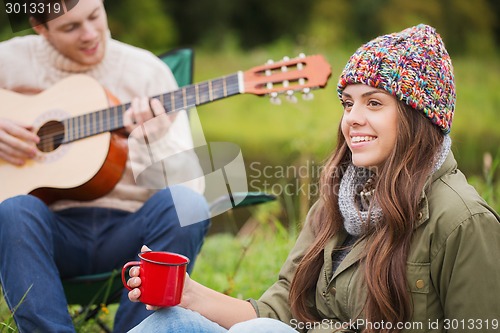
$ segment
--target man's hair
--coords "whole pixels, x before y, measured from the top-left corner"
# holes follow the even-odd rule
[[[62,15],[67,11],[71,10],[80,0],[31,0],[31,3],[39,4],[38,10],[37,10],[30,14],[30,18],[34,20],[33,25],[37,25],[42,24],[47,28],[47,22],[58,17]]]

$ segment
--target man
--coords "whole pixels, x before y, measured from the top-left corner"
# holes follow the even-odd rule
[[[48,205],[32,195],[17,195],[0,203],[0,280],[7,303],[12,310],[19,304],[14,316],[19,332],[74,332],[60,278],[105,272],[120,267],[127,261],[135,258],[143,243],[156,250],[166,250],[183,254],[191,259],[190,270],[199,251],[209,224],[207,205],[203,198],[204,182],[199,180],[191,181],[190,188],[177,184],[175,206],[171,189],[156,190],[137,186],[131,164],[129,160],[123,176],[110,192],[92,201],[59,200]],[[16,38],[0,43],[0,88],[25,93],[31,93],[47,89],[69,76],[80,73],[91,76],[122,102],[131,101],[131,107],[125,111],[123,117],[124,131],[128,133],[166,111],[156,98],[150,101],[146,98],[176,89],[177,85],[168,67],[150,53],[112,39],[109,34],[105,9],[102,0],[86,0],[79,2],[63,15],[48,21],[34,14],[31,22],[37,35]],[[6,118],[0,118],[0,161],[22,167],[40,154],[36,145],[40,140],[32,125]],[[176,117],[170,117],[163,121],[165,156],[188,150],[193,146],[186,113],[176,113]],[[130,303],[125,292],[115,319],[114,331],[123,333],[149,315],[144,306]],[[181,214],[185,217],[190,215],[202,222],[181,227],[178,218]],[[196,162],[178,166],[184,171],[196,166]],[[152,169],[150,178],[155,180],[159,175]],[[7,114],[23,111],[21,104],[17,110],[9,110]],[[134,156],[143,155],[147,152],[134,152]],[[93,156],[82,156],[83,161]],[[81,100],[85,102],[85,90]],[[62,173],[70,170],[56,170]]]

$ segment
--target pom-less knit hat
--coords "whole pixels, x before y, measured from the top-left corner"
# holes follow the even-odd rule
[[[377,88],[383,89],[417,110],[423,111],[426,116],[446,134],[450,131],[456,98],[452,63],[449,55],[439,34],[431,26],[421,24],[402,31],[378,37],[360,47],[351,57],[340,77],[337,89],[340,98],[345,87],[349,84],[361,83]]]

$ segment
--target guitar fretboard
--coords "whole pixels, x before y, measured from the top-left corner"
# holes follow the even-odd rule
[[[240,89],[240,72],[230,75],[196,84],[186,86],[174,91],[153,97],[158,98],[168,112],[173,112],[181,110],[186,110],[194,106],[200,105],[242,93]],[[65,130],[64,138],[62,143],[67,143],[102,133],[117,130],[123,128],[123,113],[130,107],[130,103],[126,103],[86,114],[62,120]]]

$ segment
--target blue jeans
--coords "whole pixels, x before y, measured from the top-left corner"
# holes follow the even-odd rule
[[[192,259],[187,269],[191,272],[209,226],[208,205],[203,197],[187,188],[176,189],[176,196],[180,193],[185,197],[184,204],[174,206],[170,190],[166,189],[156,193],[135,213],[112,209],[96,208],[72,208],[54,213],[41,201],[32,195],[22,195],[3,201],[0,205],[0,281],[7,304],[12,310],[18,304],[26,293],[26,297],[21,303],[14,316],[19,331],[23,333],[42,332],[76,332],[69,314],[61,279],[83,275],[107,272],[117,268],[121,268],[126,261],[138,260],[137,254],[144,243],[154,250],[164,250],[180,253]],[[129,302],[125,287],[115,319],[114,331],[122,333],[135,326],[151,313],[142,304]],[[205,211],[206,220],[182,228],[177,219],[176,210],[195,212]]]
[[[298,332],[281,321],[269,318],[258,318],[236,324],[228,330],[209,320],[196,312],[179,307],[172,307],[159,310],[147,318],[139,325],[128,333],[175,333],[179,332],[186,333],[275,333],[295,333]]]

